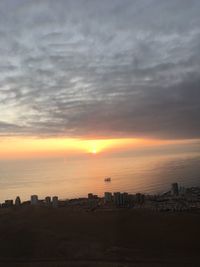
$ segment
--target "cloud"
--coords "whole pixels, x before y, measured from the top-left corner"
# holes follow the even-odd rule
[[[86,0],[68,1],[40,1],[36,4],[33,0],[29,1],[9,0],[0,2],[0,51],[2,55],[0,65],[0,108],[1,114],[0,135],[62,136],[85,137],[109,136],[116,137],[121,136],[171,138],[200,138],[199,118],[200,114],[200,58],[199,54],[200,42],[200,21],[199,14],[200,2],[180,0],[166,1],[155,0],[147,1],[113,0],[107,1]]]

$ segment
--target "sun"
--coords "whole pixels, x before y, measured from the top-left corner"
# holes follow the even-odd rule
[[[93,153],[91,154],[97,154],[97,149],[95,148],[93,148],[91,152]]]
[[[130,144],[136,143],[138,141],[135,139],[99,139],[93,140],[87,139],[89,140],[79,140],[78,145],[79,150],[80,148],[87,153],[94,155],[103,153],[106,151],[110,151],[114,148],[119,148],[126,145],[126,147],[128,146],[129,148]]]

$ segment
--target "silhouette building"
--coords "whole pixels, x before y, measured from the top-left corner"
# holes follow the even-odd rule
[[[15,204],[16,206],[20,206],[21,205],[21,201],[19,196],[17,196],[15,200]]]
[[[171,188],[171,193],[173,196],[177,196],[179,193],[178,183],[172,183]]]
[[[53,196],[52,199],[52,206],[55,208],[59,207],[58,206],[58,197],[57,196]]]
[[[88,199],[93,199],[93,194],[92,193],[88,193]]]
[[[110,192],[106,192],[104,193],[104,197],[105,203],[113,202],[112,201],[112,193]]]
[[[50,206],[51,204],[51,197],[47,196],[46,198],[45,196],[45,204],[46,206]]]
[[[13,205],[13,200],[5,200],[4,206],[7,207],[12,207]]]
[[[114,194],[114,204],[117,206],[125,206],[128,202],[128,193],[124,193],[116,192]]]
[[[36,195],[32,195],[31,198],[31,205],[38,205],[39,201],[38,203],[38,196]]]

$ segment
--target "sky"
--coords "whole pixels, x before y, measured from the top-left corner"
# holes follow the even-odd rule
[[[83,0],[42,0],[38,1],[30,0],[1,0],[0,6],[0,143],[5,145],[5,151],[14,144],[9,140],[14,140],[16,144],[21,139],[59,139],[66,138],[70,140],[104,139],[191,140],[200,140],[200,92],[199,88],[200,80],[200,0],[194,0]]]

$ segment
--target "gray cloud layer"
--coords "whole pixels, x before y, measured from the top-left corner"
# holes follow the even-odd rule
[[[36,1],[30,0],[2,0],[0,4],[0,51],[1,55],[0,68],[0,135],[4,135],[63,136],[84,136],[88,137],[101,136],[120,136],[174,138],[200,138],[200,87],[200,0],[195,0],[122,0],[61,0],[57,1],[45,0]]]

